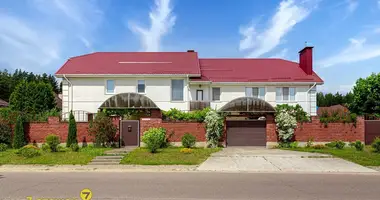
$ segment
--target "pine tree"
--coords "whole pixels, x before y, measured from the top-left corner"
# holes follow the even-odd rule
[[[69,130],[67,139],[66,146],[69,147],[73,144],[78,144],[77,139],[77,131],[76,122],[73,114],[71,110],[69,118]]]
[[[14,132],[13,143],[13,148],[15,148],[17,149],[22,147],[27,144],[25,137],[23,123],[23,118],[20,116],[18,116]]]

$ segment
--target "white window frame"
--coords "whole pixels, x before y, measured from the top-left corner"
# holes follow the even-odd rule
[[[266,88],[264,87],[246,87],[245,90],[245,96],[248,97],[254,97],[253,94],[253,88],[257,88],[258,90],[258,95],[259,96],[255,97],[263,100],[265,100],[266,94]],[[251,91],[250,95],[247,95],[247,89],[250,89]],[[264,89],[264,92],[261,96],[260,94],[260,89]]]
[[[116,81],[112,79],[108,79],[106,80],[105,81],[105,94],[115,94],[116,92]],[[113,92],[108,92],[108,81],[113,81]]]
[[[142,79],[138,79],[140,80],[137,80],[136,92],[140,94],[145,94],[146,92],[146,81]],[[144,83],[144,91],[143,92],[139,92],[139,86],[138,88],[139,85],[139,81],[143,81]]]
[[[297,92],[296,87],[276,87],[276,98],[276,102],[296,102],[296,94]],[[289,89],[288,100],[284,100],[284,88],[288,88]],[[277,98],[278,97],[277,92],[278,89],[281,89],[281,96],[280,94],[281,99],[280,100],[278,99]],[[294,99],[291,99],[292,95],[291,94],[291,90],[294,90]]]
[[[172,102],[184,102],[185,96],[185,79],[171,79],[170,84],[171,84],[170,91],[170,97]],[[182,96],[182,100],[173,100],[173,80],[181,80],[183,82],[183,86],[182,91],[183,91]]]
[[[221,87],[212,87],[211,89],[212,97],[211,95],[212,101],[216,102],[220,102],[221,100]],[[218,100],[214,99],[214,88],[219,88],[219,99]]]

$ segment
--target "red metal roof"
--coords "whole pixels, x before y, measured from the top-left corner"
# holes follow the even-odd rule
[[[217,59],[198,59],[197,52],[99,52],[71,58],[56,72],[56,75],[108,75],[139,74],[165,74],[169,75],[174,74],[178,74],[190,75],[192,81],[232,82],[312,82],[323,83],[323,81],[314,71],[312,75],[307,75],[300,67],[298,63],[281,59]]]
[[[299,67],[299,63],[294,62],[281,59],[199,59],[200,62],[202,78],[193,78],[190,80],[199,81],[226,82],[312,82],[323,83],[323,81],[314,71],[312,75],[308,75]]]
[[[81,75],[86,74],[86,75],[91,74],[134,74],[179,74],[200,75],[200,70],[198,56],[196,52],[99,52],[85,55],[71,58],[56,72],[56,75],[71,74]]]

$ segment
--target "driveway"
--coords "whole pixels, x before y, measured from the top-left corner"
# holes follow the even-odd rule
[[[219,152],[215,153],[203,163],[199,166],[197,170],[202,171],[215,171],[238,172],[242,171],[253,172],[341,172],[352,173],[375,172],[376,171],[348,161],[339,158],[335,158],[329,155],[314,153],[301,152],[262,148],[258,147],[228,147]]]

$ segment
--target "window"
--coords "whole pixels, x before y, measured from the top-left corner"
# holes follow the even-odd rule
[[[276,101],[295,101],[296,90],[295,88],[283,87],[281,88],[276,88]]]
[[[254,97],[262,99],[265,99],[265,88],[263,87],[255,87],[251,88],[247,87],[245,90],[246,96],[249,97]]]
[[[171,81],[172,91],[172,101],[183,101],[184,99],[184,80],[173,80]]]
[[[106,83],[106,92],[107,94],[111,94],[115,93],[115,81],[113,80],[107,80]]]
[[[137,92],[140,93],[145,93],[145,80],[138,80]]]
[[[212,88],[212,100],[215,101],[220,101],[220,88]]]

